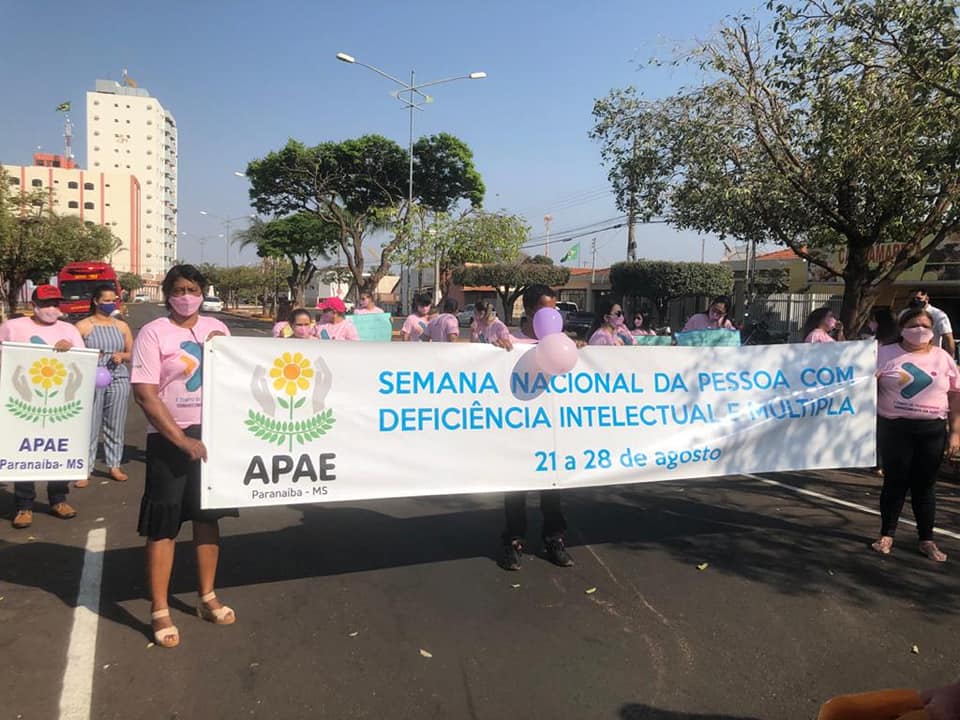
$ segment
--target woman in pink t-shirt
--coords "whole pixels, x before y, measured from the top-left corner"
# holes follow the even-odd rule
[[[872,545],[873,549],[885,555],[891,552],[900,513],[908,490],[917,526],[920,551],[933,561],[942,562],[947,558],[933,540],[936,501],[935,482],[946,445],[953,452],[960,451],[960,373],[954,360],[947,352],[931,344],[934,335],[932,318],[924,309],[910,309],[899,318],[901,338],[899,343],[879,346],[877,359],[878,399],[878,446],[884,477],[880,499],[881,535]],[[951,430],[947,436],[947,419]]]
[[[634,313],[633,322],[633,326],[631,330],[632,335],[637,336],[651,336],[656,335],[656,332],[646,326],[647,318],[643,313],[644,312],[638,310]]]
[[[608,298],[602,298],[598,304],[592,330],[589,336],[589,345],[621,346],[634,344],[632,336],[626,328],[621,305]]]
[[[471,326],[471,342],[481,343],[500,344],[511,335],[506,325],[496,317],[495,309],[491,303],[481,299],[475,304],[473,322]]]
[[[422,341],[443,342],[456,342],[459,337],[459,321],[456,314],[458,307],[458,303],[454,298],[448,297],[443,301],[441,314],[431,320],[426,331],[421,337]]]
[[[843,339],[842,327],[829,307],[822,307],[810,312],[801,332],[805,343],[828,343]]]
[[[732,306],[729,298],[725,296],[719,296],[714,298],[706,312],[692,315],[681,330],[684,332],[700,330],[715,330],[720,329],[733,330],[734,326],[728,318]]]
[[[416,295],[413,302],[414,310],[405,320],[401,329],[401,338],[403,342],[418,341],[426,330],[430,321],[429,314],[431,306],[431,299],[427,294]]]
[[[331,297],[324,300],[319,304],[320,314],[315,330],[316,337],[322,340],[359,341],[359,334],[353,323],[346,319],[346,309],[344,301],[337,297]]]
[[[286,337],[304,339],[317,339],[313,322],[310,312],[304,308],[297,308],[290,313],[287,324],[290,332],[281,336]]]
[[[360,292],[358,307],[354,311],[354,313],[359,315],[364,314],[383,313],[384,311],[375,304],[372,295],[368,292]]]
[[[146,448],[146,479],[138,523],[139,535],[146,537],[147,572],[152,604],[151,618],[156,644],[171,649],[179,644],[179,632],[171,622],[168,601],[169,583],[173,565],[175,540],[184,521],[192,521],[198,571],[198,616],[213,623],[225,625],[235,622],[235,613],[217,599],[214,589],[219,553],[219,517],[238,515],[236,510],[202,510],[200,506],[200,462],[207,460],[207,451],[200,437],[203,373],[203,344],[218,335],[229,335],[229,329],[219,320],[198,314],[208,285],[202,274],[193,265],[176,265],[168,271],[162,283],[162,290],[169,315],[145,324],[134,342],[131,378],[134,395],[148,421]]]

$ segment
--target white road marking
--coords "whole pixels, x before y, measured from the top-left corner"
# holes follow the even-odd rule
[[[66,668],[64,674],[59,709],[59,720],[88,720],[91,716],[92,693],[103,568],[106,533],[106,528],[97,528],[88,533],[82,571],[68,648]]]
[[[770,485],[787,489],[799,494],[819,499],[872,515],[879,516],[880,512],[875,509],[856,503],[840,499],[821,493],[797,487],[792,485],[750,474],[743,474],[742,476]],[[960,534],[939,528],[934,528],[934,533],[954,539],[960,540]],[[901,518],[900,522],[916,527],[916,523],[907,519]]]

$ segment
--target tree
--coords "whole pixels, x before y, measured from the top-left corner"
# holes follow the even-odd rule
[[[129,295],[131,295],[144,286],[144,281],[140,276],[129,272],[124,272],[119,274],[118,279],[121,289]]]
[[[614,148],[635,147],[638,160],[616,172],[638,178],[640,211],[647,219],[661,214],[672,226],[757,242],[778,242],[845,283],[841,319],[851,329],[863,325],[879,291],[960,228],[960,127],[957,123],[959,46],[953,0],[910,3],[887,0],[821,0],[791,3],[770,1],[767,7],[774,17],[769,28],[750,29],[745,18],[728,20],[714,39],[701,45],[685,59],[698,63],[708,76],[703,84],[657,101],[642,100],[632,88],[614,91],[595,105],[596,132],[612,170],[623,163]],[[868,260],[871,246],[895,242],[896,253],[872,266]]]
[[[217,274],[218,284],[218,292],[226,305],[232,305],[235,309],[244,301],[248,302],[257,298],[263,288],[269,285],[271,278],[265,276],[259,267],[253,266],[233,266],[229,268],[220,268]]]
[[[496,291],[504,309],[504,322],[508,324],[512,322],[513,307],[516,301],[531,284],[542,284],[554,287],[565,284],[569,280],[570,270],[565,267],[554,265],[550,259],[542,256],[536,256],[519,263],[495,263],[460,267],[453,272],[453,280],[462,286],[493,286]]]
[[[248,229],[239,234],[242,247],[254,245],[260,257],[286,258],[291,272],[285,277],[296,306],[302,306],[305,292],[319,269],[317,263],[320,259],[328,259],[339,243],[339,227],[312,213],[302,211],[289,216],[265,222],[255,219]]]
[[[620,296],[647,298],[657,309],[659,322],[664,322],[670,301],[677,298],[693,296],[714,296],[728,294],[733,287],[733,277],[729,268],[715,264],[685,262],[641,261],[614,263],[610,269],[610,278],[613,294]]]
[[[449,212],[458,201],[467,200],[473,208],[481,207],[486,188],[479,173],[474,167],[472,150],[462,141],[446,132],[421,138],[414,145],[414,190],[420,205],[435,213]]]
[[[291,139],[282,149],[250,162],[246,173],[251,182],[250,198],[258,212],[282,217],[291,213],[305,211],[338,228],[338,240],[357,289],[372,291],[389,271],[396,250],[412,233],[413,210],[407,204],[408,153],[393,142],[376,134],[336,143],[329,142],[310,147]],[[425,155],[419,171],[423,190],[434,210],[447,209],[464,193],[472,200],[483,195],[482,183],[478,184],[466,146],[450,136],[436,136],[443,139],[425,139]],[[365,272],[364,241],[374,231],[388,232],[392,237],[381,246],[377,264],[370,273]]]
[[[22,197],[10,191],[5,175],[0,171],[0,292],[9,312],[16,312],[17,300],[22,288],[28,281],[43,282],[69,262],[85,260],[102,260],[115,250],[118,241],[109,228],[84,222],[75,216],[58,216],[49,209],[49,192],[44,190],[27,192]]]

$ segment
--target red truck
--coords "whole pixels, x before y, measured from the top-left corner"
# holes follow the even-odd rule
[[[75,321],[90,314],[90,299],[95,288],[102,284],[113,285],[117,294],[117,310],[121,313],[121,290],[116,273],[109,263],[86,261],[69,263],[58,274],[58,285],[62,293],[61,310],[68,321]]]

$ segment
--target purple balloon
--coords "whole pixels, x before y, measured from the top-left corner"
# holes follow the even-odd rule
[[[109,386],[112,381],[112,373],[105,367],[102,366],[97,368],[95,380],[95,384],[96,388],[101,389]]]
[[[564,333],[554,333],[540,341],[536,349],[536,359],[541,369],[550,374],[555,375],[566,373],[573,369],[577,362],[578,354],[575,342]]]
[[[550,335],[561,333],[563,329],[563,318],[559,311],[554,308],[545,307],[536,312],[533,319],[533,326],[535,335],[538,339],[542,340]]]

